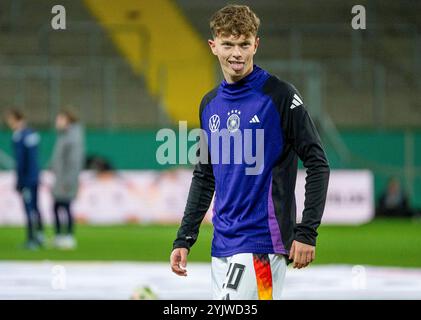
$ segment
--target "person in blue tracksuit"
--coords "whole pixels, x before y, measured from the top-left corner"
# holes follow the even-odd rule
[[[12,141],[15,160],[16,180],[16,190],[22,198],[26,215],[27,239],[25,245],[26,249],[36,249],[43,245],[44,240],[43,231],[43,224],[38,205],[39,169],[38,158],[38,146],[40,142],[40,137],[38,133],[27,126],[25,116],[18,110],[9,110],[6,114],[6,121],[8,125],[13,131]]]
[[[215,13],[210,22],[213,38],[208,41],[212,53],[218,58],[225,79],[203,97],[199,110],[201,128],[206,141],[206,148],[199,148],[200,161],[195,167],[183,218],[175,240],[170,259],[172,271],[181,276],[186,276],[187,255],[198,237],[200,225],[214,197],[213,218],[214,232],[211,251],[212,261],[212,290],[214,299],[280,299],[287,264],[292,263],[294,268],[306,268],[315,258],[316,240],[325,205],[330,170],[327,158],[319,136],[302,97],[293,85],[280,79],[253,63],[253,58],[259,44],[258,29],[260,20],[247,5],[228,5]],[[307,170],[304,208],[301,221],[296,222],[295,188],[299,158]]]

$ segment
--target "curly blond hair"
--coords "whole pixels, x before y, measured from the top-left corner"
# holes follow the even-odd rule
[[[213,38],[220,35],[228,36],[232,35],[237,37],[243,35],[248,36],[252,35],[257,36],[259,25],[260,27],[260,20],[257,16],[248,6],[244,5],[228,5],[214,13],[210,20],[210,27]]]

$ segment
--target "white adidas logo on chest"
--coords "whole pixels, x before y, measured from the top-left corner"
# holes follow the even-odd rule
[[[257,115],[252,116],[254,117],[248,122],[251,123],[260,123],[260,120]]]

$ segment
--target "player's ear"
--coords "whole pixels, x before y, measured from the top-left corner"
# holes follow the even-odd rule
[[[255,41],[254,48],[255,46],[254,51],[255,54],[259,45],[260,39],[260,38],[256,36]]]
[[[217,55],[216,49],[216,45],[215,40],[210,39],[209,38],[208,43],[211,49],[213,54],[216,55]]]

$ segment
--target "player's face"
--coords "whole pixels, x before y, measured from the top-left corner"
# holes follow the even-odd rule
[[[214,55],[218,57],[225,78],[228,83],[236,82],[250,73],[253,68],[253,58],[255,53],[256,53],[259,42],[259,38],[252,35],[246,36],[245,35],[237,36],[230,35],[230,36],[219,35],[213,39],[215,40],[208,40],[209,45]]]
[[[67,128],[68,123],[67,119],[64,115],[60,114],[56,116],[56,128],[59,130],[63,130]]]
[[[18,125],[18,121],[11,115],[7,115],[6,118],[6,122],[10,129],[12,130],[16,130]]]

